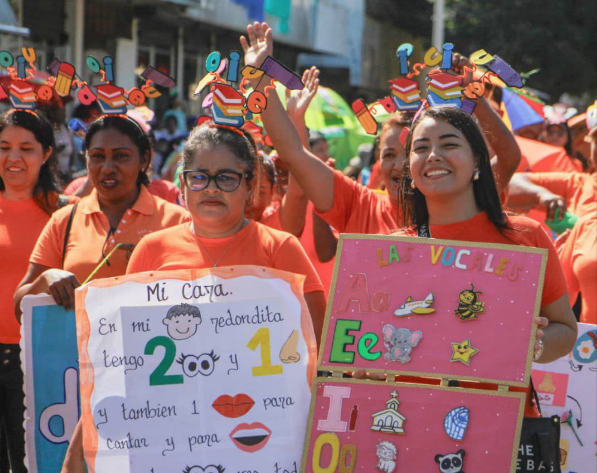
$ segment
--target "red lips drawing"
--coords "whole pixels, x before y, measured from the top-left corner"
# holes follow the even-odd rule
[[[271,430],[261,423],[257,422],[251,424],[241,423],[230,433],[230,437],[235,445],[241,450],[250,453],[257,452],[265,447],[271,435]]]
[[[224,395],[220,396],[212,403],[212,407],[221,415],[228,418],[238,418],[243,416],[249,412],[253,407],[255,403],[251,397],[245,394],[238,394],[233,397],[229,395]]]

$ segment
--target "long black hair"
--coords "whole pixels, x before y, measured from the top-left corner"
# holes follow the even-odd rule
[[[60,188],[57,180],[55,151],[55,142],[53,128],[49,121],[42,115],[36,112],[21,110],[11,110],[0,116],[0,133],[8,126],[18,126],[31,132],[37,141],[41,144],[43,152],[47,152],[50,148],[53,150],[50,156],[41,167],[39,173],[37,182],[33,192],[34,198],[43,210],[50,214],[55,210],[56,198],[60,190]],[[0,191],[5,190],[5,184],[0,176]]]
[[[404,171],[402,175],[401,196],[400,202],[401,212],[399,216],[401,225],[405,227],[415,227],[419,228],[428,223],[429,215],[425,197],[418,188],[411,189],[412,178],[410,171],[410,163],[408,157],[411,151],[413,132],[422,120],[426,118],[440,119],[455,127],[462,133],[469,144],[476,160],[480,178],[473,180],[473,189],[475,201],[478,209],[485,212],[490,220],[500,232],[510,229],[507,218],[503,210],[491,167],[489,153],[481,131],[471,116],[467,113],[457,108],[449,107],[435,108],[431,107],[425,110],[415,119],[411,127],[405,146],[407,158],[404,162]]]
[[[151,154],[152,149],[149,137],[135,120],[125,115],[103,115],[92,123],[85,137],[84,146],[86,152],[88,151],[93,136],[100,131],[110,129],[114,129],[126,136],[130,138],[133,143],[137,146],[141,160],[145,154],[148,159],[148,163],[151,162]],[[146,170],[141,169],[139,173],[137,181],[138,185],[144,184],[146,187],[150,182]]]

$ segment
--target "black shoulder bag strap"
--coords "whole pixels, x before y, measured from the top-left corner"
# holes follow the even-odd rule
[[[67,225],[63,244],[62,253],[62,270],[64,267],[65,258],[66,256],[67,246],[74,217],[79,201],[74,204],[70,213]]]

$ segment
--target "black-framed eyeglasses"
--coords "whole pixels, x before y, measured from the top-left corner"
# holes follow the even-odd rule
[[[218,172],[214,175],[208,173],[203,171],[193,170],[182,170],[183,178],[186,185],[191,191],[200,191],[206,189],[212,180],[214,181],[217,188],[225,192],[234,192],[240,185],[243,177],[248,181],[253,176],[249,173],[241,173],[229,170]]]

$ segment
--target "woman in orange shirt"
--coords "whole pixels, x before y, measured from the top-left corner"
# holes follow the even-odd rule
[[[54,214],[42,232],[31,255],[28,270],[15,295],[16,316],[20,318],[20,301],[25,294],[50,293],[56,302],[69,310],[74,307],[74,291],[117,246],[121,245],[93,277],[100,278],[117,276],[125,273],[130,252],[143,236],[154,231],[178,224],[188,219],[188,211],[148,193],[146,169],[149,164],[150,144],[148,137],[135,121],[125,116],[104,116],[92,123],[85,140],[89,175],[95,189],[75,206],[68,206]]]
[[[423,112],[413,124],[406,145],[409,160],[404,162],[403,189],[401,215],[403,229],[397,234],[412,236],[424,236],[443,239],[511,244],[543,248],[548,250],[547,268],[541,302],[540,316],[535,320],[539,327],[535,349],[535,362],[548,363],[570,352],[576,340],[576,321],[570,307],[565,278],[554,248],[549,239],[538,223],[524,217],[508,217],[502,210],[489,160],[488,151],[480,131],[470,116],[459,109],[445,108],[431,108]],[[537,414],[533,406],[527,402],[527,415]]]
[[[0,436],[6,439],[12,472],[24,472],[23,389],[23,376],[20,366],[20,327],[14,316],[13,295],[26,269],[29,256],[39,235],[52,214],[59,206],[68,204],[68,200],[59,195],[54,172],[55,165],[53,128],[50,123],[39,114],[27,111],[12,110],[0,117],[0,257],[2,268],[0,279],[0,425],[4,424]],[[0,457],[6,453],[0,450]]]
[[[276,94],[270,94],[267,107],[261,115],[264,125],[282,160],[288,164],[292,175],[297,181],[320,215],[334,228],[341,233],[389,233],[397,228],[400,183],[405,151],[401,143],[400,136],[408,121],[407,115],[398,114],[384,124],[380,139],[380,167],[387,194],[380,194],[357,183],[340,172],[331,169],[309,151],[304,148]],[[481,99],[475,112],[487,132],[487,137],[497,156],[494,167],[500,187],[504,188],[519,164],[520,152],[513,136],[485,99]],[[247,27],[249,41],[241,37],[241,44],[245,52],[245,64],[259,67],[268,55],[273,55],[273,42],[271,30],[267,24],[255,22]],[[467,60],[458,55],[456,63],[461,64]]]
[[[568,285],[568,290],[571,303],[574,304],[580,293],[581,299],[580,323],[597,324],[597,214],[588,215],[576,222],[574,228],[560,237],[555,243],[566,278]]]
[[[325,299],[321,283],[311,263],[296,238],[288,233],[275,230],[245,217],[245,210],[248,202],[259,185],[257,165],[258,159],[255,150],[247,139],[239,130],[206,124],[192,130],[183,150],[183,177],[185,198],[193,221],[149,235],[142,240],[134,251],[129,262],[127,273],[161,270],[214,267],[228,265],[259,265],[306,275],[304,290],[318,341],[320,337],[325,309]]]

